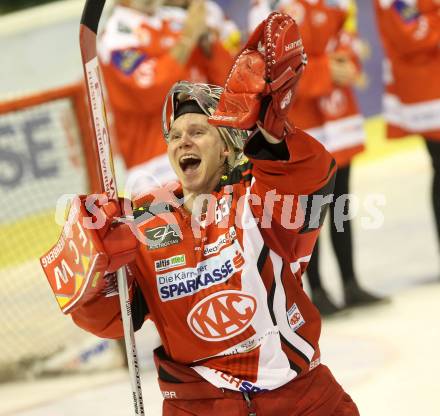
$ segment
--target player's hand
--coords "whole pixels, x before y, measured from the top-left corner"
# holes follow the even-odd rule
[[[103,267],[107,273],[116,271],[123,266],[133,261],[136,255],[138,246],[138,240],[127,223],[121,222],[121,206],[130,206],[125,199],[120,198],[119,201],[111,200],[102,204],[98,200],[94,208],[94,212],[98,216],[98,220],[102,222],[102,227],[97,228],[96,231],[102,243],[107,260],[107,264]]]
[[[355,85],[360,75],[360,72],[358,68],[347,53],[343,51],[331,53],[329,56],[330,70],[332,79],[334,83],[338,86],[346,87]]]
[[[258,26],[250,37],[244,49],[237,58],[226,82],[225,88],[215,112],[209,119],[210,124],[249,130],[254,129],[257,124],[274,138],[281,139],[290,129],[286,119],[293,100],[296,86],[304,67],[306,58],[298,28],[293,18],[284,14],[274,12]]]
[[[182,36],[190,39],[195,44],[197,43],[202,35],[208,31],[207,21],[206,16],[206,7],[205,0],[193,0],[190,5],[188,9],[184,27],[182,31]]]
[[[206,9],[205,0],[193,0],[188,9],[187,14],[180,38],[177,44],[172,48],[171,53],[177,61],[182,64],[186,64],[194,48],[205,33],[208,33],[208,28],[206,22]]]

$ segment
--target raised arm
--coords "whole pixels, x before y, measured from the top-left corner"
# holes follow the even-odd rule
[[[269,247],[290,262],[310,255],[315,242],[332,192],[335,172],[335,162],[327,151],[311,137],[288,124],[287,117],[304,64],[303,46],[295,22],[291,17],[280,13],[272,13],[253,33],[244,50],[236,61],[227,82],[216,112],[210,119],[211,124],[255,130],[245,147],[245,152],[253,164],[252,172],[253,176],[251,194],[256,196],[257,203],[250,202],[254,215],[259,221],[259,226]],[[318,205],[312,206],[313,196],[318,198]],[[268,205],[271,212],[267,212]]]

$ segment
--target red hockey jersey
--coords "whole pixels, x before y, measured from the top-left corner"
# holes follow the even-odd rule
[[[187,11],[174,7],[161,7],[154,16],[147,16],[132,9],[120,6],[116,6],[106,25],[105,30],[98,43],[98,51],[113,118],[118,147],[128,169],[141,165],[148,174],[162,183],[175,177],[169,165],[166,153],[166,146],[162,134],[162,107],[165,96],[173,84],[180,80],[188,80],[194,82],[205,82],[223,85],[233,61],[231,55],[218,40],[212,47],[211,56],[205,56],[200,48],[196,48],[186,65],[182,65],[173,58],[169,52],[179,37]]]
[[[179,203],[179,190],[172,193],[163,190],[135,210],[136,228],[146,242],[140,247],[135,263],[128,265],[136,283],[132,296],[135,321],[142,322],[146,314],[155,322],[166,353],[174,362],[186,365],[216,387],[242,391],[257,391],[277,388],[318,365],[320,358],[318,343],[321,325],[319,313],[302,288],[301,276],[309,260],[322,223],[329,196],[332,192],[336,165],[329,153],[316,141],[299,129],[286,139],[288,151],[286,160],[273,160],[256,149],[261,149],[256,141],[259,136],[253,138],[247,152],[250,160],[235,168],[229,176],[223,177],[216,190],[209,195],[207,214],[202,218],[187,213]],[[72,313],[74,321],[81,327],[99,336],[114,338],[123,336],[118,297],[102,295]],[[146,307],[139,307],[139,299],[145,300]]]
[[[354,155],[362,151],[364,147],[365,133],[363,127],[364,120],[359,111],[355,96],[351,88],[338,87],[332,81],[329,67],[328,54],[342,48],[350,50],[355,58],[355,40],[351,34],[344,32],[343,28],[348,16],[349,1],[343,0],[328,1],[324,0],[282,0],[278,2],[277,9],[294,17],[299,26],[305,50],[308,57],[308,62],[298,86],[295,102],[291,108],[289,116],[294,125],[306,130],[309,134],[321,142],[334,157],[339,167],[347,165]],[[251,29],[268,15],[270,11],[269,2],[265,0],[254,0],[254,4],[250,12],[249,21]]]
[[[440,79],[438,75],[440,71],[440,4],[432,0],[375,0],[375,7],[377,22],[386,56],[384,68],[384,81],[386,89],[383,98],[383,112],[388,125],[388,137],[393,138],[416,133],[432,139],[440,140]]]

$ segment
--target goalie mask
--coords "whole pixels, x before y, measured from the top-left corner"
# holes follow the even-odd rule
[[[178,81],[170,90],[167,96],[163,107],[162,120],[163,134],[167,143],[169,142],[169,136],[172,123],[181,115],[185,113],[199,113],[211,116],[217,107],[221,95],[223,91],[221,87],[214,85],[198,83],[191,83],[187,81]],[[241,130],[227,127],[217,127],[220,134],[230,151],[230,156],[228,156],[228,163],[230,170],[239,164],[243,156],[243,144],[248,138],[248,132]]]

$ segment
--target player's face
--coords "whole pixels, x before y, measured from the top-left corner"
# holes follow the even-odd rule
[[[208,117],[204,114],[188,113],[181,116],[175,120],[171,128],[168,149],[168,155],[171,164],[182,184],[183,190],[185,195],[191,194],[199,195],[204,193],[208,194],[212,192],[225,171],[225,165],[227,156],[229,152],[217,129],[208,123]]]

